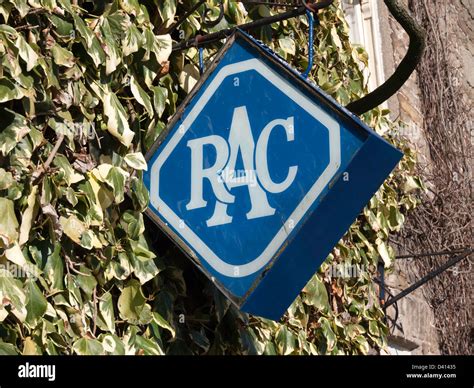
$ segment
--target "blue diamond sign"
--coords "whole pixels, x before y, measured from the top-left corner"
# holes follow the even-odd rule
[[[271,319],[278,319],[316,271],[371,197],[401,158],[401,153],[316,87],[307,81],[263,45],[238,30],[224,46],[147,155],[148,169],[143,179],[150,193],[149,215],[227,296],[244,311]]]

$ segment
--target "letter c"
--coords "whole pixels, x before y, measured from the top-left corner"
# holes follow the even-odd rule
[[[284,126],[286,133],[287,141],[294,141],[294,117],[290,117],[286,120],[278,119],[269,122],[262,131],[258,140],[256,148],[256,167],[258,178],[264,189],[271,193],[280,193],[286,190],[293,182],[296,176],[298,168],[297,166],[291,166],[289,169],[288,174],[284,181],[279,183],[274,182],[270,176],[268,165],[267,155],[269,138],[274,128],[278,126]]]

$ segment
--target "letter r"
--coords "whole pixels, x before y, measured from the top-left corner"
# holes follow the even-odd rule
[[[191,197],[189,202],[186,206],[187,210],[199,209],[205,207],[207,204],[203,197],[203,185],[204,179],[208,179],[215,195],[218,200],[225,203],[234,203],[235,197],[229,193],[225,187],[223,180],[219,178],[219,173],[225,168],[229,155],[229,151],[227,143],[225,139],[216,135],[208,136],[188,141],[187,145],[191,150]],[[216,152],[216,159],[214,164],[210,167],[204,168],[204,145],[209,145],[214,147]]]

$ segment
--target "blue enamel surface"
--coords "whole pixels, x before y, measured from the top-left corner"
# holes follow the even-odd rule
[[[160,171],[159,196],[169,207],[222,261],[236,266],[249,263],[262,253],[329,164],[329,131],[325,126],[255,70],[248,70],[225,78],[163,164]],[[228,277],[218,272],[194,249],[193,242],[182,236],[180,228],[170,227],[198,257],[208,275],[215,278],[232,296],[248,298],[243,308],[255,314],[274,318],[288,306],[343,234],[361,209],[400,159],[400,153],[340,107],[329,108],[327,104],[335,104],[318,90],[301,88],[292,78],[297,76],[285,73],[268,58],[271,54],[262,53],[257,42],[249,42],[238,37],[189,103],[162,143],[148,161],[148,170],[144,175],[144,183],[150,190],[152,166],[174,136],[221,69],[228,65],[257,57],[306,96],[316,105],[321,107],[340,124],[340,166],[298,224],[291,228],[278,248],[285,247],[261,281],[262,272],[268,270],[265,266],[253,274],[243,277]],[[229,204],[227,213],[234,218],[230,224],[208,227],[205,222],[213,215],[216,199],[210,184],[204,179],[203,191],[207,206],[199,209],[187,210],[191,189],[191,152],[188,141],[214,135],[228,139],[234,109],[246,106],[253,137],[256,142],[265,126],[273,120],[294,117],[294,141],[287,141],[283,127],[278,127],[273,131],[268,144],[268,168],[273,181],[278,182],[284,181],[290,166],[298,166],[296,178],[290,187],[282,193],[267,193],[269,204],[276,210],[274,215],[253,219],[245,217],[251,206],[247,186],[230,189],[236,203]],[[343,173],[349,171],[355,159],[360,164],[371,156],[362,152],[368,139],[373,139],[373,147],[384,150],[385,160],[379,160],[373,169],[352,172],[365,175],[366,187],[359,187],[357,181],[344,183],[344,199],[339,195],[337,201],[345,200],[344,206],[331,201],[332,191],[342,181]],[[215,148],[209,146],[204,148],[203,169],[212,166],[216,160]],[[151,204],[149,209],[165,222],[169,221]],[[311,230],[328,230],[315,240]],[[243,168],[240,156],[237,160],[236,170]],[[279,295],[280,301],[275,301],[274,292]],[[252,286],[255,290],[246,296]]]

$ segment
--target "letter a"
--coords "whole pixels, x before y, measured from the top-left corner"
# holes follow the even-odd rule
[[[255,143],[253,137],[246,107],[244,106],[235,108],[232,121],[229,137],[230,153],[229,162],[226,167],[228,173],[227,176],[233,176],[234,178],[225,183],[229,189],[242,186],[247,186],[249,193],[251,205],[251,209],[247,214],[247,219],[252,219],[274,215],[275,209],[271,207],[268,201],[266,193],[256,181],[254,162]],[[236,173],[235,169],[239,150],[241,153],[245,176],[235,177]]]

